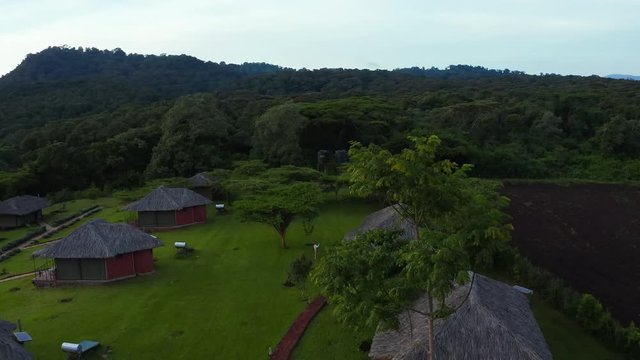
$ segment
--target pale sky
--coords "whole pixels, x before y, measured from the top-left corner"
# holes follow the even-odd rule
[[[180,1],[140,0],[0,0],[0,75],[7,73],[20,63],[28,53],[35,53],[49,46],[95,47],[101,49],[121,48],[128,53],[155,54],[188,54],[204,60],[229,63],[262,62],[297,68],[343,67],[348,68],[392,68],[418,66],[443,68],[451,64],[481,65],[490,68],[520,70],[531,74],[550,73],[585,75],[619,73],[640,75],[640,0],[322,0],[184,0]]]

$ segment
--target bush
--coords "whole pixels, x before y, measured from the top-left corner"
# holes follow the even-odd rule
[[[604,309],[601,303],[590,294],[584,294],[578,304],[576,318],[581,326],[593,333],[601,329]]]
[[[297,258],[290,264],[290,268],[288,272],[287,282],[292,283],[299,287],[300,287],[304,284],[311,269],[313,265],[311,259],[307,258],[305,254],[303,254]]]
[[[564,285],[563,281],[548,271],[538,268],[522,256],[515,254],[513,261],[513,274],[516,279],[526,284],[538,292],[542,298],[571,318],[576,320],[583,328],[619,350],[635,357],[640,356],[640,331],[633,322],[626,329],[616,320],[611,315],[596,298],[589,294],[580,294],[574,290]]]

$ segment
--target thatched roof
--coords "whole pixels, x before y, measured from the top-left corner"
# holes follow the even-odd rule
[[[403,238],[410,240],[418,238],[416,228],[413,222],[407,220],[403,220],[398,212],[394,208],[394,206],[388,206],[367,216],[363,221],[360,227],[352,230],[347,233],[344,238],[346,240],[351,240],[360,234],[376,229],[390,229],[397,228],[403,231]]]
[[[201,172],[188,179],[190,188],[191,187],[211,187],[215,185],[216,185],[217,181],[216,180],[213,176],[203,172]]]
[[[476,274],[469,293],[470,284],[458,287],[447,299],[448,305],[454,307],[460,306],[457,312],[445,319],[435,320],[435,360],[452,359],[469,359],[551,360],[552,356],[541,331],[533,315],[527,297],[506,284]],[[414,360],[412,359],[426,359],[428,327],[426,317],[413,311],[406,311],[399,316],[400,326],[398,330],[378,331],[374,336],[369,355],[372,359]],[[415,309],[426,313],[427,305],[426,296],[414,303]]]
[[[40,210],[49,206],[49,202],[47,199],[35,196],[27,195],[23,196],[17,196],[0,202],[0,215],[24,215]]]
[[[160,186],[142,199],[130,204],[125,207],[125,210],[132,211],[164,211],[179,210],[190,207],[209,204],[212,203],[209,199],[189,189],[183,188],[169,188],[162,186]]]
[[[4,320],[0,320],[0,359],[17,360],[30,360],[34,358],[15,340],[13,333],[17,326],[10,322]]]
[[[32,256],[50,258],[110,258],[120,254],[128,253],[140,250],[151,249],[157,247],[162,246],[162,243],[154,237],[130,225],[121,223],[110,223],[101,219],[97,219],[89,222],[80,227],[61,240],[41,250],[34,252]]]

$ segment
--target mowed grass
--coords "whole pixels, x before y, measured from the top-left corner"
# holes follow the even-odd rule
[[[288,237],[289,249],[279,249],[276,231],[264,225],[240,223],[230,214],[216,217],[209,223],[179,230],[155,233],[166,245],[153,253],[157,258],[155,274],[105,285],[91,286],[64,286],[48,289],[35,289],[28,278],[0,283],[0,318],[16,322],[20,318],[24,327],[35,339],[26,346],[37,358],[62,359],[67,358],[59,349],[62,341],[100,340],[104,349],[108,347],[113,358],[122,359],[253,359],[266,358],[269,346],[273,349],[307,303],[300,300],[299,291],[282,286],[290,262],[302,253],[312,256],[311,242],[320,242],[323,247],[339,242],[346,231],[358,225],[364,216],[374,209],[364,202],[334,202],[326,205],[316,222],[314,234],[305,235],[299,222],[293,224]],[[176,258],[173,241],[186,241],[197,250],[188,258]],[[96,216],[111,218],[124,216],[116,208]]]
[[[552,308],[537,297],[533,298],[533,306],[534,314],[543,333],[555,360],[570,360],[574,359],[597,360],[620,360],[629,359],[625,355],[614,352],[607,347],[599,340],[587,333],[573,321],[557,310]]]
[[[359,347],[365,341],[370,341],[374,334],[374,329],[360,329],[356,330],[347,326],[336,319],[332,313],[333,309],[329,304],[315,317],[298,344],[294,349],[291,358],[293,360],[319,360],[330,359],[353,360],[368,360],[367,351],[361,351]]]

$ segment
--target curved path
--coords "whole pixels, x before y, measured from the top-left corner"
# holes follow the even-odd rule
[[[308,305],[302,313],[298,316],[280,342],[273,353],[270,358],[272,360],[287,360],[289,357],[293,349],[303,334],[306,328],[315,316],[326,304],[326,299],[322,296],[318,296],[313,302]]]

